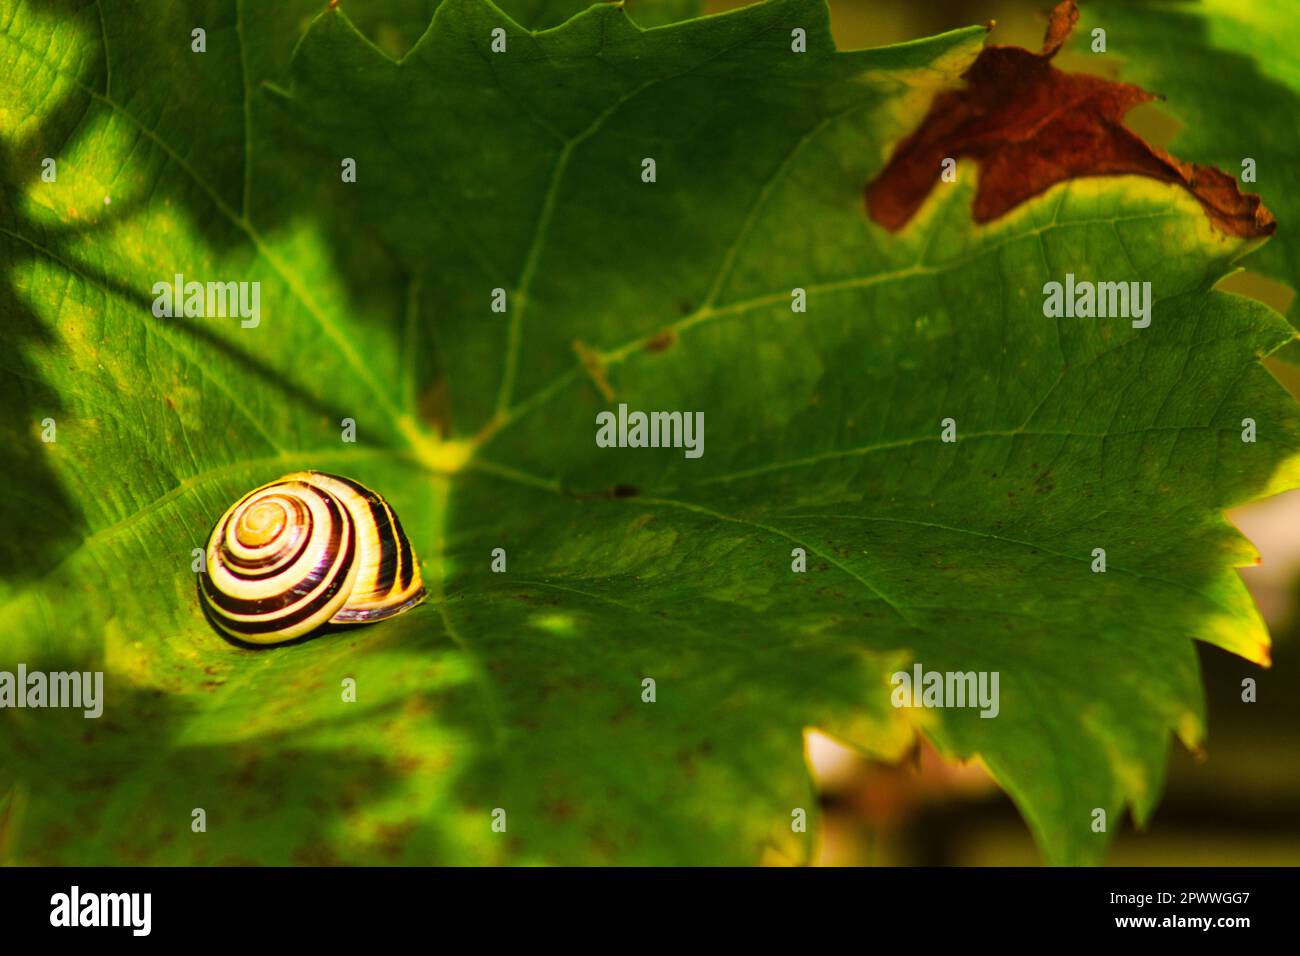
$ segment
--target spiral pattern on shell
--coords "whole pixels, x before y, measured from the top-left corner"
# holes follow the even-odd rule
[[[383,497],[349,478],[311,471],[293,473],[251,491],[234,504],[217,522],[207,544],[205,570],[200,574],[199,591],[209,617],[217,627],[241,641],[263,644],[279,643],[300,637],[325,624],[362,624],[391,617],[419,604],[425,597],[418,561],[397,517]]]

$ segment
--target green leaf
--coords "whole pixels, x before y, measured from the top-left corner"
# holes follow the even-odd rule
[[[1300,129],[1294,119],[1300,109],[1300,76],[1292,51],[1294,4],[1245,4],[1224,0],[1202,0],[1198,2],[1094,2],[1086,3],[1074,46],[1090,57],[1091,31],[1099,27],[1107,30],[1107,59],[1122,79],[1166,96],[1161,106],[1181,124],[1169,148],[1180,158],[1216,166],[1240,178],[1245,158],[1255,160],[1255,181],[1242,183],[1243,190],[1259,193],[1284,227],[1247,264],[1249,268],[1300,290],[1300,241],[1284,226],[1300,217],[1300,173],[1293,158],[1300,152]],[[1286,355],[1294,360],[1300,352],[1290,347]],[[1293,323],[1296,317],[1294,298],[1290,310]]]
[[[783,0],[644,32],[617,6],[602,5],[534,34],[485,1],[447,0],[399,63],[367,41],[339,6],[297,30],[308,7],[217,2],[130,16],[125,5],[0,0],[0,224],[5,473],[1,664],[105,670],[105,712],[11,710],[0,733],[0,787],[24,794],[22,826],[5,836],[9,858],[44,863],[741,863],[807,857],[809,836],[791,832],[792,810],[816,808],[801,750],[803,729],[816,726],[885,759],[902,756],[918,728],[952,758],[981,758],[1020,807],[1050,862],[1098,862],[1110,836],[1092,832],[1093,808],[1148,819],[1158,798],[1170,731],[1196,744],[1205,722],[1193,637],[1264,662],[1269,638],[1233,568],[1254,558],[1221,509],[1296,484],[1297,408],[1258,362],[1293,334],[1271,310],[1210,288],[1248,248],[1211,230],[1198,204],[1180,190],[1131,177],[1067,182],[985,228],[970,224],[971,171],[937,191],[907,230],[891,236],[865,220],[861,190],[931,100],[979,51],[979,28],[875,51],[835,52],[821,2]],[[431,601],[385,624],[258,652],[231,646],[205,623],[189,555],[240,492],[303,466],[346,473],[388,497],[421,555]],[[1153,282],[1153,321],[1043,318],[1041,287],[1065,274]],[[189,278],[261,282],[261,323],[152,317],[151,286],[180,271]],[[889,675],[916,661],[929,670],[999,672],[1000,713],[892,708]],[[597,448],[595,415],[617,405],[705,413],[705,450]],[[190,53],[190,29],[206,25],[207,54]],[[359,444],[339,442],[341,418],[356,419]],[[58,181],[40,180],[42,156],[58,157]],[[357,183],[339,182],[342,158],[357,159]],[[1258,422],[1258,443],[1240,442],[1244,416]],[[793,28],[807,30],[808,53],[791,53]],[[793,288],[807,290],[808,313],[791,312]],[[507,573],[489,570],[493,548],[508,552]],[[942,419],[956,419],[959,441],[940,441]],[[57,442],[40,442],[43,418],[57,420]],[[507,290],[508,313],[490,310],[494,288]],[[508,832],[492,832],[493,809],[507,810]],[[806,549],[807,573],[791,572],[794,548]],[[207,832],[190,831],[193,809],[206,810]],[[498,26],[509,53],[488,52]]]

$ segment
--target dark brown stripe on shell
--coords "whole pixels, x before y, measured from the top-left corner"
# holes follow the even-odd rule
[[[248,600],[233,597],[217,590],[206,573],[202,577],[204,592],[214,608],[232,614],[263,614],[284,609],[316,590],[334,565],[344,529],[343,520],[351,521],[350,514],[345,518],[339,505],[333,497],[321,489],[304,484],[303,487],[320,497],[330,514],[330,536],[324,550],[325,560],[317,563],[306,576],[287,590],[267,597]],[[353,550],[355,534],[351,534],[349,550]]]
[[[350,533],[342,560],[339,565],[338,571],[318,598],[290,614],[282,617],[251,621],[233,620],[212,609],[221,622],[232,631],[243,634],[260,634],[286,629],[300,623],[314,615],[334,597],[345,582],[348,572],[355,558],[355,534]]]

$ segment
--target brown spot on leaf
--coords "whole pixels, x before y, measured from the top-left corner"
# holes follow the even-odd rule
[[[665,351],[673,346],[676,342],[678,337],[675,329],[669,328],[646,340],[644,344],[645,351],[656,353]]]
[[[564,493],[573,498],[581,500],[593,500],[627,498],[634,497],[639,494],[639,490],[636,486],[625,483],[619,483],[604,489],[596,491],[568,491]]]
[[[325,845],[323,840],[314,840],[297,847],[293,853],[293,860],[296,865],[310,867],[341,866],[345,863],[332,849]]]
[[[376,828],[376,842],[378,851],[388,860],[395,861],[400,859],[407,845],[418,830],[418,826],[413,820],[379,824]]]
[[[571,801],[561,798],[557,798],[543,804],[541,808],[544,815],[553,822],[563,822],[571,820],[575,817],[576,807]]]
[[[1062,0],[1051,13],[1042,53],[998,45],[987,45],[964,75],[962,88],[938,95],[918,128],[898,144],[884,169],[866,188],[866,206],[871,219],[895,232],[913,217],[938,181],[943,158],[969,157],[977,161],[981,169],[972,215],[979,224],[994,220],[1057,183],[1085,176],[1139,175],[1183,187],[1199,201],[1216,227],[1233,236],[1254,237],[1272,234],[1276,222],[1257,195],[1241,193],[1234,178],[1214,168],[1185,162],[1149,145],[1122,124],[1130,109],[1155,97],[1138,87],[1091,75],[1063,73],[1050,63],[1079,18],[1074,0]]]

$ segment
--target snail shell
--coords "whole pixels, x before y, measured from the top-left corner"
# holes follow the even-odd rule
[[[212,622],[239,640],[261,644],[281,643],[304,635],[324,624],[361,624],[389,618],[419,604],[426,597],[417,560],[395,513],[380,495],[347,478],[311,471],[292,473],[243,495],[216,523],[206,549],[206,570],[199,576],[200,594]]]

